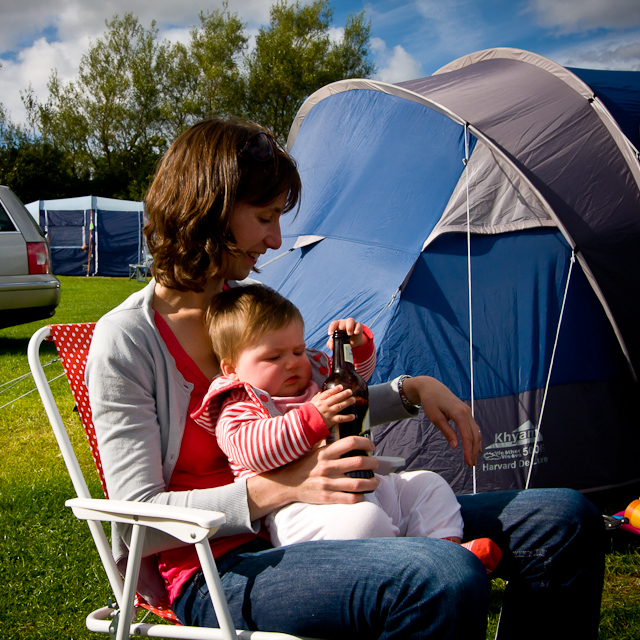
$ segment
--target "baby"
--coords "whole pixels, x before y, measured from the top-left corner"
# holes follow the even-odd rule
[[[295,305],[270,288],[260,285],[233,287],[215,297],[207,314],[207,325],[221,373],[212,383],[201,405],[191,415],[198,424],[215,435],[237,478],[249,477],[284,465],[301,457],[330,435],[329,427],[354,417],[339,414],[352,393],[339,387],[322,392],[320,388],[330,369],[330,360],[326,354],[305,348],[303,319]],[[293,503],[266,517],[273,546],[280,546],[309,540],[408,536],[444,538],[460,543],[464,528],[459,504],[448,484],[437,474],[427,470],[380,476],[379,487],[362,502],[352,505],[316,505]],[[375,369],[375,351],[371,332],[353,318],[331,322],[329,334],[336,328],[345,329],[350,336],[356,370],[367,380]],[[483,539],[464,544],[484,561],[488,572],[493,571],[501,556],[499,548],[489,540]]]

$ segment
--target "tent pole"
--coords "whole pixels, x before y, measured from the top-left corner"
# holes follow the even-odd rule
[[[93,211],[91,208],[89,211],[89,234],[88,251],[88,255],[86,273],[86,277],[90,276],[90,271],[91,261],[93,246]],[[84,227],[83,232],[84,234]]]
[[[465,167],[466,189],[466,209],[467,231],[467,260],[468,294],[469,326],[469,351],[470,373],[470,399],[472,415],[475,417],[474,395],[474,373],[473,350],[473,326],[472,303],[471,259],[470,208],[469,177],[468,162],[469,164],[469,123],[465,123],[464,130],[465,156],[463,160]],[[476,466],[474,466],[472,471],[473,481],[473,494],[477,493],[477,487]]]

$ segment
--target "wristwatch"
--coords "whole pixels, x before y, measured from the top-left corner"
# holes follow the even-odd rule
[[[397,386],[399,395],[402,403],[405,409],[410,412],[415,412],[415,410],[419,409],[421,405],[412,403],[408,398],[404,390],[403,385],[405,380],[411,378],[411,376],[406,374],[400,376],[397,380]]]

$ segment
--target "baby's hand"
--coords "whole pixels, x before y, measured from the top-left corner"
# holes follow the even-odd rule
[[[342,385],[337,386],[317,394],[313,397],[310,401],[318,410],[322,416],[326,426],[330,428],[338,423],[351,421],[355,418],[355,414],[340,415],[340,411],[355,403],[355,398],[353,398],[351,389],[343,390]]]
[[[363,326],[360,322],[356,322],[354,318],[348,318],[346,319],[334,320],[329,325],[328,330],[329,338],[327,342],[327,347],[329,350],[333,350],[333,334],[335,330],[345,330],[350,337],[350,343],[353,349],[367,344],[369,339],[365,334],[363,330]]]

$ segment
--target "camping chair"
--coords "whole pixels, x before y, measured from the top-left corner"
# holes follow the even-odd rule
[[[153,256],[147,255],[143,261],[139,263],[133,264],[129,264],[129,280],[135,278],[137,282],[146,282],[148,276],[149,276],[153,262]]]
[[[108,633],[116,640],[123,640],[131,635],[166,638],[180,638],[196,640],[229,640],[239,638],[257,640],[282,640],[296,638],[284,633],[239,631],[235,629],[209,544],[208,539],[225,521],[224,514],[205,510],[108,499],[84,378],[85,365],[95,323],[50,325],[38,330],[31,338],[28,348],[28,360],[39,393],[72,481],[77,497],[64,502],[79,519],[86,520],[95,543],[115,597],[116,605],[109,604],[89,614],[86,620],[87,627],[91,632]],[[220,628],[216,629],[181,626],[177,621],[168,602],[152,607],[135,594],[142,557],[142,546],[147,526],[158,529],[186,543],[195,544]],[[40,361],[40,347],[45,340],[53,340],[61,360],[77,405],[77,409],[87,436],[106,499],[92,499]],[[126,574],[123,582],[101,523],[106,521],[133,525]],[[152,624],[133,620],[140,606],[177,624]]]

